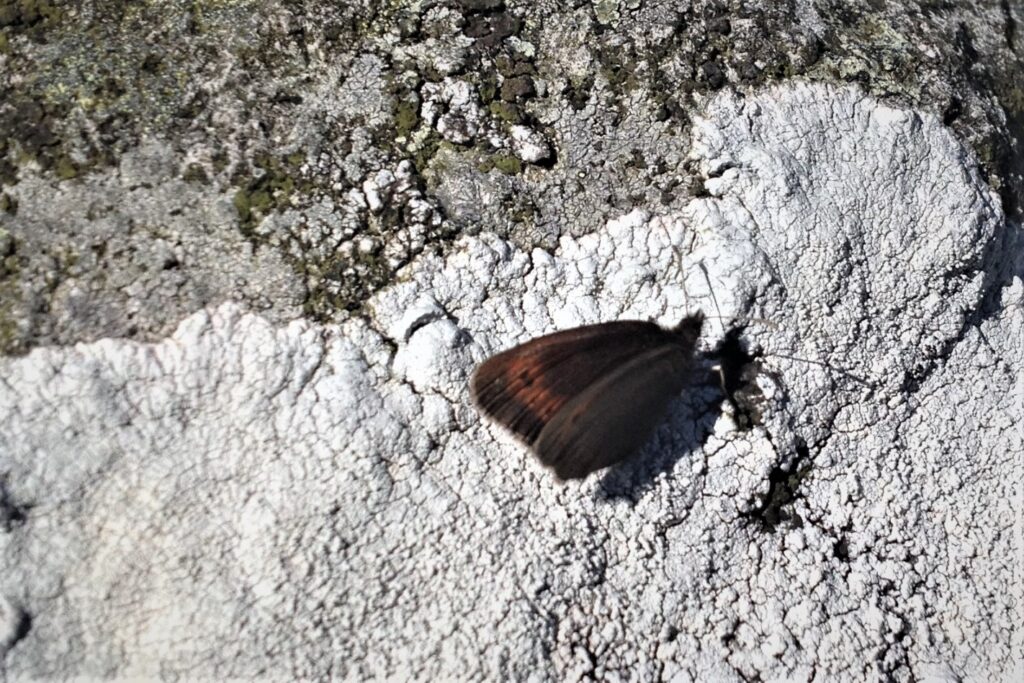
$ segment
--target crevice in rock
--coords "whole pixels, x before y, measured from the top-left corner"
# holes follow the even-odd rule
[[[20,642],[26,638],[32,629],[33,621],[32,616],[28,611],[23,608],[18,608],[15,617],[16,623],[6,642],[0,642],[0,656],[4,657]]]
[[[845,533],[839,536],[837,540],[833,544],[833,556],[840,561],[844,563],[849,563],[850,559],[849,540]]]
[[[8,488],[8,475],[0,475],[0,530],[7,533],[24,525],[28,521],[29,511],[35,506],[27,503],[19,503],[13,499]]]
[[[785,523],[794,528],[803,527],[803,520],[799,514],[792,510],[792,503],[801,496],[800,489],[801,482],[812,472],[810,450],[804,441],[800,440],[796,446],[796,454],[787,468],[778,462],[769,473],[769,489],[758,506],[743,515],[751,523],[757,523],[764,532],[774,533],[781,524]]]
[[[1004,35],[1007,45],[1012,51],[1016,51],[1016,32],[1017,26],[1015,18],[1014,18],[1009,0],[1001,0],[1001,9],[1005,18]]]

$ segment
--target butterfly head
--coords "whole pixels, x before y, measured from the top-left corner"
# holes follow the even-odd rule
[[[697,312],[684,318],[681,322],[671,330],[679,336],[684,343],[694,348],[700,336],[705,318],[703,312],[698,310]]]

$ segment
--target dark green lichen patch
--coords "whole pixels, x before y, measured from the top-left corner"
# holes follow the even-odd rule
[[[195,163],[190,163],[184,170],[182,174],[182,179],[188,182],[195,182],[204,184],[209,182],[209,177],[206,171],[202,165]]]
[[[24,352],[24,336],[19,332],[18,313],[22,298],[19,276],[22,265],[17,253],[17,243],[12,235],[0,227],[0,354],[9,355]]]
[[[240,228],[246,237],[252,237],[259,222],[272,212],[291,206],[293,197],[297,192],[305,195],[311,193],[315,187],[314,182],[300,174],[301,166],[305,158],[303,153],[297,152],[280,158],[265,154],[258,155],[253,162],[255,169],[254,174],[246,176],[241,170],[236,175],[236,182],[241,186],[235,193],[233,202],[239,217]]]
[[[16,215],[18,206],[17,199],[6,193],[0,193],[0,212],[11,215],[11,216]]]
[[[336,320],[339,312],[360,310],[364,304],[374,293],[394,280],[396,271],[425,249],[438,248],[455,234],[452,224],[443,221],[427,231],[421,247],[406,243],[402,230],[412,219],[403,208],[395,207],[380,216],[370,217],[356,239],[324,258],[307,253],[294,261],[294,266],[302,272],[308,287],[306,299],[303,305],[304,313],[314,319],[322,321]],[[396,261],[394,257],[396,244],[401,255]]]
[[[302,267],[307,280],[311,284],[303,308],[305,314],[315,320],[328,321],[335,319],[339,311],[357,311],[375,291],[388,283],[394,270],[389,268],[378,245],[370,251],[353,255],[336,255],[324,261],[302,261]]]
[[[146,5],[122,0],[104,3],[102,11],[92,11],[79,5],[41,0],[0,0],[0,30],[8,55],[7,70],[19,77],[10,83],[0,108],[0,115],[19,123],[15,126],[4,125],[0,155],[0,178],[13,175],[2,163],[17,165],[33,162],[62,180],[116,164],[126,150],[135,147],[143,136],[154,135],[170,138],[203,128],[226,139],[237,134],[230,116],[218,121],[217,114],[237,108],[243,115],[266,120],[263,103],[292,106],[302,98],[276,84],[291,74],[300,75],[309,64],[308,44],[348,46],[359,8],[322,6],[296,10],[268,7],[259,0],[226,3],[185,0]],[[278,30],[274,17],[285,14],[299,30]],[[274,74],[266,94],[260,74]],[[39,50],[34,42],[42,40],[53,48]]]
[[[393,118],[396,136],[399,138],[407,138],[420,126],[420,119],[418,111],[418,102],[410,100],[400,100],[396,102],[393,113]]]
[[[417,169],[421,172],[427,168],[440,142],[440,136],[431,128],[426,127],[420,115],[421,99],[419,91],[424,81],[415,71],[409,70],[402,75],[388,79],[386,91],[392,102],[390,122],[386,126],[376,128],[372,131],[375,143],[395,158],[411,158]]]
[[[586,106],[595,83],[595,79],[593,75],[589,75],[581,78],[570,78],[566,89],[564,95],[572,109],[576,111],[580,111]]]
[[[528,28],[522,16],[507,8],[503,2],[488,3],[461,2],[464,18],[464,34],[473,39],[472,63],[468,69],[467,80],[474,83],[481,103],[496,121],[496,129],[518,124],[534,127],[538,124],[530,108],[539,97],[536,80],[538,72],[534,57],[524,53],[512,38],[527,41],[536,40],[535,30]],[[511,163],[493,159],[490,166],[501,165],[508,170]]]
[[[45,35],[46,30],[57,26],[64,17],[64,12],[58,4],[49,0],[0,0],[0,29],[5,36],[7,32],[18,33],[27,33],[31,38],[40,39]]]
[[[432,132],[423,140],[418,144],[411,158],[414,166],[419,173],[424,173],[427,169],[432,167],[432,163],[436,157],[439,150],[451,145],[443,141],[438,134]]]
[[[58,107],[15,93],[0,103],[0,184],[12,184],[17,181],[19,167],[25,164],[36,164],[45,170],[55,169],[58,177],[64,178],[74,174],[68,169],[79,167],[69,157],[56,130],[66,112]],[[84,156],[80,164],[87,163],[90,157]]]
[[[634,91],[641,83],[641,69],[634,46],[628,45],[600,47],[596,50],[596,56],[600,66],[600,73],[608,86],[615,92],[622,93]]]
[[[234,203],[242,234],[258,247],[279,249],[304,282],[307,288],[303,309],[310,317],[324,321],[336,319],[340,312],[358,310],[373,293],[393,279],[396,270],[425,249],[441,243],[453,235],[452,226],[441,219],[425,197],[425,187],[410,163],[381,171],[388,180],[381,180],[378,203],[372,206],[357,197],[363,196],[354,185],[343,182],[325,183],[329,175],[311,172],[303,154],[297,152],[285,156],[257,155],[252,172],[235,174],[240,187],[234,192]],[[269,215],[288,208],[295,210],[288,219],[270,229],[260,227]],[[308,219],[306,212],[315,203],[333,205],[334,211],[317,219]],[[379,173],[371,171],[366,182],[374,183]]]
[[[494,168],[507,175],[516,175],[522,172],[522,163],[518,158],[510,154],[499,154],[493,155],[481,163],[480,170],[489,170],[489,168]]]

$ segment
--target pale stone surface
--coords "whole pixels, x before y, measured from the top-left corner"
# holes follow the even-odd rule
[[[158,344],[105,340],[0,360],[0,465],[4,524],[1,580],[7,675],[16,678],[80,676],[529,678],[802,679],[1010,678],[1022,650],[1020,491],[1024,445],[1024,286],[1005,248],[1007,227],[997,200],[953,136],[932,116],[888,107],[854,89],[791,83],[749,97],[719,96],[695,127],[692,154],[711,194],[660,218],[637,210],[580,239],[563,237],[554,253],[522,250],[490,234],[461,238],[448,255],[424,254],[370,302],[371,318],[326,326],[304,320],[281,326],[231,304],[194,314]],[[668,325],[698,307],[710,314],[768,319],[750,323],[745,336],[762,349],[763,425],[740,431],[712,379],[698,376],[639,458],[614,471],[560,487],[523,448],[472,410],[465,385],[474,364],[490,353],[541,333],[599,320],[652,317]],[[703,343],[712,348],[724,329],[715,323]]]

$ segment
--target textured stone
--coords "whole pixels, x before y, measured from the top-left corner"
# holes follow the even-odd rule
[[[231,304],[197,312],[156,344],[109,339],[0,359],[0,465],[4,519],[0,580],[8,678],[149,677],[615,679],[1011,679],[1021,651],[1020,498],[1024,444],[1024,284],[1000,204],[966,151],[934,115],[884,104],[854,88],[791,83],[744,98],[723,92],[695,122],[691,158],[708,194],[666,214],[634,211],[583,237],[562,236],[554,250],[525,250],[488,232],[458,239],[446,253],[425,252],[368,301],[369,316],[326,325],[304,320],[282,325]],[[710,350],[731,327],[747,322],[744,337],[762,356],[752,396],[760,395],[762,423],[743,431],[708,366],[676,403],[650,444],[632,462],[562,487],[520,445],[471,409],[465,384],[474,364],[488,354],[544,332],[602,320],[651,317],[669,325],[697,308],[716,316],[703,343]]]

